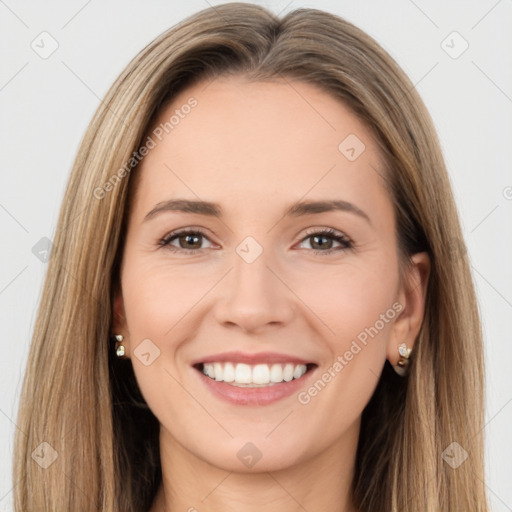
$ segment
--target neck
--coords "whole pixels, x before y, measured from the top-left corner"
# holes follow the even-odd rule
[[[197,457],[182,446],[161,426],[160,447],[163,479],[150,512],[212,512],[220,510],[227,512],[256,512],[262,510],[269,512],[304,512],[304,510],[322,510],[330,512],[358,512],[353,503],[351,492],[360,423],[356,421],[335,444],[309,458],[304,455],[303,460],[285,469],[254,473],[242,473],[220,469]]]

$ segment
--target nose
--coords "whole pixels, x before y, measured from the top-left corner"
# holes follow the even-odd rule
[[[246,332],[260,332],[272,326],[276,327],[285,325],[291,321],[295,312],[294,301],[294,294],[286,284],[286,279],[282,276],[277,264],[268,261],[265,249],[255,261],[249,263],[236,253],[233,259],[233,267],[224,281],[221,294],[216,305],[216,320],[226,327],[237,327]]]

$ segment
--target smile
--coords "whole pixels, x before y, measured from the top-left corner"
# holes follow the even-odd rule
[[[271,404],[294,395],[306,387],[318,368],[317,363],[312,363],[293,357],[269,353],[251,354],[225,353],[215,356],[206,357],[202,362],[196,362],[192,364],[195,374],[210,393],[222,401],[237,406],[262,406]]]
[[[308,370],[308,365],[304,364],[284,363],[286,364],[261,364],[251,365],[242,363],[226,362],[214,362],[200,365],[202,373],[208,377],[218,382],[223,382],[240,387],[264,387],[291,381],[295,379],[300,379]]]

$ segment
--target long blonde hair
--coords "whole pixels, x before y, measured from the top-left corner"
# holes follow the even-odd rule
[[[256,81],[280,79],[305,81],[318,86],[348,106],[372,130],[385,158],[390,190],[395,205],[400,253],[406,257],[418,251],[428,251],[432,262],[424,321],[415,346],[408,378],[397,377],[387,361],[376,390],[363,413],[353,490],[359,511],[426,512],[456,510],[487,511],[483,460],[484,374],[482,336],[476,300],[458,216],[438,139],[429,115],[413,85],[394,60],[369,36],[340,17],[314,9],[297,9],[280,19],[262,7],[239,2],[205,9],[160,35],[133,59],[106,94],[84,135],[65,193],[32,340],[20,402],[14,459],[15,511],[139,511],[149,509],[161,480],[157,421],[140,394],[130,363],[115,358],[111,337],[113,295],[120,285],[119,274],[127,218],[137,166],[134,157],[158,111],[193,81],[238,73]],[[468,459],[454,469],[442,454],[454,442],[459,454],[468,452]],[[56,459],[44,469],[32,455],[35,449]]]

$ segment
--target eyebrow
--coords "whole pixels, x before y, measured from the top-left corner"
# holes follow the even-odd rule
[[[144,218],[144,223],[161,213],[170,211],[195,214],[214,217],[222,219],[223,213],[222,207],[217,203],[200,200],[178,199],[173,199],[157,203],[152,210],[148,212]],[[285,210],[283,216],[298,217],[308,215],[334,211],[340,211],[352,213],[364,219],[371,225],[371,220],[365,212],[352,203],[342,200],[325,200],[321,201],[303,201],[294,203]]]

